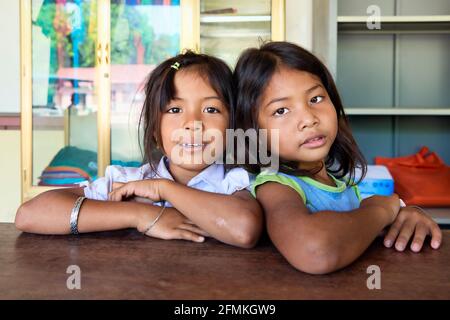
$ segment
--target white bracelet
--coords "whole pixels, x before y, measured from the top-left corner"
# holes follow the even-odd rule
[[[78,227],[78,221],[79,211],[82,204],[86,197],[79,197],[76,201],[73,208],[72,209],[70,219],[70,226],[71,234],[79,234]]]
[[[143,233],[144,234],[146,235],[150,230],[158,221],[162,215],[165,209],[165,202],[162,206],[162,208],[158,215],[155,219],[149,226],[149,227],[144,230]]]

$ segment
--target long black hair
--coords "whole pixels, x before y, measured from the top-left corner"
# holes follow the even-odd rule
[[[326,67],[318,58],[308,51],[295,44],[287,42],[269,42],[264,44],[259,48],[250,48],[241,53],[233,74],[233,81],[236,94],[235,128],[244,130],[251,129],[259,129],[257,120],[261,101],[264,91],[276,71],[282,66],[301,71],[305,71],[319,77],[327,92],[336,110],[338,123],[338,130],[336,138],[332,145],[325,161],[325,165],[328,171],[338,178],[342,178],[348,174],[350,183],[355,183],[355,170],[359,167],[362,171],[361,180],[367,170],[367,163],[352,135],[347,117],[346,117],[342,103],[332,76]],[[313,170],[304,170],[298,169],[298,163],[280,159],[279,172],[295,175],[312,175],[318,172],[321,168]],[[257,159],[257,164],[245,164],[246,169],[253,173],[259,173],[262,166],[258,155],[251,155]],[[246,145],[246,153],[250,157],[247,143]]]

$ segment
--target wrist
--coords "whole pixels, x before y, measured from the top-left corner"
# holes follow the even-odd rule
[[[382,216],[383,226],[384,227],[386,227],[392,224],[393,222],[393,216],[392,211],[390,208],[380,205],[378,206],[377,206],[379,214],[380,215]]]
[[[383,228],[389,225],[393,222],[392,219],[392,214],[389,208],[380,204],[371,203],[363,206],[367,208],[367,209],[374,213],[382,223],[383,224]]]
[[[138,205],[136,209],[137,210],[133,210],[131,221],[132,225],[130,226],[133,228],[139,229],[139,224],[140,226],[141,222],[145,215],[145,210],[144,206],[140,205]]]
[[[161,179],[158,186],[159,188],[158,190],[161,200],[168,200],[170,203],[170,200],[168,199],[168,195],[169,197],[171,193],[172,192],[168,191],[175,182],[171,180],[167,179]]]
[[[135,211],[133,219],[133,227],[137,229],[140,233],[141,232],[145,229],[147,224],[153,219],[154,219],[156,215],[155,208],[160,208],[158,207],[153,205],[145,204],[139,204],[139,209],[138,207]]]

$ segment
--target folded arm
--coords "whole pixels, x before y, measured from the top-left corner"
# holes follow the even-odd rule
[[[15,224],[19,230],[27,232],[43,234],[70,234],[70,217],[72,209],[76,200],[80,196],[84,196],[84,192],[82,187],[78,188],[70,188],[47,191],[22,204],[16,213]],[[89,232],[117,230],[128,228],[137,228],[142,221],[149,221],[156,216],[161,208],[148,204],[133,202],[120,202],[104,201],[85,199],[81,207],[78,220],[78,229],[80,233]]]
[[[302,271],[314,274],[325,274],[342,268],[353,262],[363,253],[382,230],[391,223],[392,216],[383,206],[369,205],[347,212],[323,211],[310,214],[299,195],[291,188],[278,183],[269,182],[257,187],[257,198],[262,205],[266,216],[267,230],[274,244],[283,255],[293,266]]]
[[[213,237],[223,242],[240,247],[249,248],[254,246],[258,240],[263,227],[263,216],[261,208],[258,203],[249,192],[244,190],[238,191],[231,195],[218,194],[199,190],[168,180],[163,180],[160,188],[161,198],[168,201],[182,213],[199,227],[207,232]]]

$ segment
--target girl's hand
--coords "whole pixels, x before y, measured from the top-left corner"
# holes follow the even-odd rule
[[[420,252],[422,248],[426,236],[431,235],[431,247],[434,249],[438,249],[442,241],[442,233],[438,225],[426,214],[419,208],[414,207],[403,207],[400,211],[396,219],[390,228],[384,240],[384,245],[389,248],[395,243],[395,249],[398,251],[403,251],[406,247],[411,238],[413,239],[410,248],[414,252]]]
[[[161,217],[157,222],[145,235],[166,240],[175,239],[187,240],[195,242],[203,242],[206,237],[210,237],[210,235],[195,225],[183,215],[173,208],[166,208]],[[138,231],[143,232],[147,229],[152,220],[146,212],[139,221],[137,227]]]
[[[400,210],[400,200],[397,194],[394,194],[390,196],[372,196],[361,201],[361,206],[374,206],[383,207],[388,214],[388,225],[392,224],[395,220]]]
[[[112,187],[112,191],[113,191],[119,188],[125,184],[126,183],[118,182],[113,182]]]
[[[120,201],[129,197],[144,198],[148,199],[154,202],[157,202],[162,200],[160,196],[160,184],[163,179],[150,179],[146,180],[131,181],[127,183],[119,184],[113,184],[113,190],[108,195],[108,200],[113,201]]]
[[[154,204],[152,203],[154,202],[149,199],[143,197],[135,196],[133,197],[131,197],[128,201],[132,202],[136,202],[150,204]],[[114,182],[112,185],[112,189],[113,191],[119,188],[125,184],[126,183],[118,182]]]

